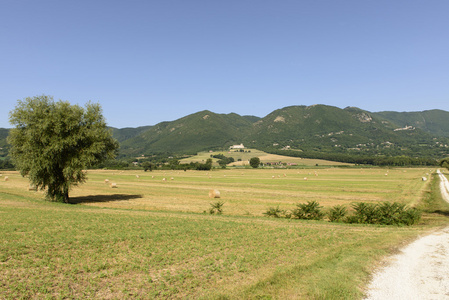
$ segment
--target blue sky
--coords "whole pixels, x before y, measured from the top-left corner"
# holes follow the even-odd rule
[[[203,0],[116,1],[2,0],[0,4],[0,127],[9,127],[8,112],[14,108],[17,100],[44,94],[76,104],[84,105],[89,100],[100,103],[108,125],[121,128],[153,125],[163,121],[171,121],[195,112],[207,109],[217,113],[264,116],[276,109],[292,105],[326,104],[339,107],[354,106],[371,111],[418,111],[432,109],[449,110],[449,1],[445,0],[230,0],[223,1]]]

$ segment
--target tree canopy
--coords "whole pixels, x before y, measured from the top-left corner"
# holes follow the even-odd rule
[[[250,162],[251,167],[256,168],[258,168],[260,164],[260,158],[256,157],[252,157],[254,158],[251,158],[249,164]]]
[[[87,176],[83,170],[90,166],[117,156],[118,142],[112,138],[111,134],[108,130],[99,104],[87,103],[85,108],[61,100],[56,103],[51,96],[42,95],[18,101],[15,109],[10,112],[10,123],[16,127],[10,130],[8,141],[12,146],[10,153],[16,167],[20,172],[22,176],[28,176],[31,184],[42,190],[46,190],[47,198],[52,201],[69,202],[69,191],[72,186],[85,182]]]
[[[444,158],[446,159],[442,159],[440,162],[440,166],[443,167],[447,168],[449,171],[449,158]]]

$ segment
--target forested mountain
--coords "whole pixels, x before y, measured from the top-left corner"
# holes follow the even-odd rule
[[[253,123],[251,118],[241,116],[234,113],[228,114],[216,114],[207,110],[195,113],[171,122],[163,122],[151,127],[135,136],[121,143],[121,152],[135,155],[159,152],[186,153],[195,153],[202,150],[209,149],[216,149],[239,142],[249,134]]]
[[[153,127],[154,126],[141,126],[143,127],[131,128],[130,127],[119,129],[111,127],[110,128],[112,131],[113,137],[120,143],[133,138],[137,136],[141,133],[146,131]]]
[[[441,110],[426,110],[428,111],[416,112],[398,112],[388,111],[373,113],[373,115],[391,122],[396,124],[402,127],[409,126],[413,126],[431,134],[437,136],[444,136],[449,137],[449,112]]]
[[[208,111],[199,112],[171,122],[163,122],[144,129],[138,128],[139,132],[129,139],[120,141],[122,154],[137,155],[162,152],[175,153],[193,153],[204,150],[228,149],[230,145],[243,143],[248,147],[263,149],[268,151],[293,150],[322,153],[341,153],[351,155],[383,155],[392,156],[405,155],[415,157],[445,157],[449,152],[448,144],[449,113],[444,111],[434,111],[410,113],[373,113],[354,107],[340,108],[324,105],[314,105],[310,106],[292,106],[279,109],[262,118],[251,116],[241,116],[237,114],[218,114]],[[415,123],[418,118],[425,118],[425,123]]]
[[[311,106],[293,106],[277,110],[255,123],[252,135],[245,142],[250,146],[277,153],[282,149],[287,150],[292,149],[302,151],[304,157],[315,157],[331,159],[338,153],[340,160],[342,156],[369,156],[373,157],[379,155],[441,158],[449,154],[449,142],[447,137],[441,134],[431,134],[413,126],[403,126],[400,122],[396,123],[393,118],[389,119],[379,117],[375,114],[353,107],[342,109],[336,107],[321,105]],[[449,123],[449,119],[445,122]]]
[[[251,139],[254,145],[265,148],[277,143],[281,147],[287,147],[304,150],[329,151],[357,151],[363,153],[372,153],[395,152],[399,154],[406,152],[410,154],[418,154],[422,150],[420,145],[431,147],[436,145],[433,136],[415,127],[402,127],[390,121],[382,120],[371,113],[357,108],[350,107],[342,109],[336,107],[320,105],[312,106],[293,106],[277,110],[255,123]],[[440,138],[441,142],[448,139]]]
[[[8,135],[9,131],[9,129],[0,128],[0,147],[4,146],[5,144],[6,146],[6,139]]]
[[[241,116],[237,114],[217,114],[206,110],[189,115],[174,121],[160,123],[153,126],[146,126],[135,128],[111,129],[114,137],[119,141],[121,155],[130,156],[147,155],[157,153],[190,154],[205,150],[228,149],[230,145],[243,143],[248,147],[257,148],[273,152],[285,151],[289,150],[304,153],[316,153],[322,155],[331,153],[354,156],[375,155],[443,158],[449,155],[449,112],[438,110],[432,110],[420,112],[379,112],[373,113],[354,107],[340,108],[324,105],[313,105],[311,106],[291,106],[276,110],[262,118],[251,116]],[[8,129],[0,129],[0,147],[5,148]]]

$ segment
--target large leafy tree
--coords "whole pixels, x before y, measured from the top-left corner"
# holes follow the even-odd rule
[[[22,176],[28,176],[31,184],[42,190],[46,190],[47,198],[52,201],[69,203],[69,191],[72,186],[85,182],[86,176],[84,169],[107,159],[115,157],[118,147],[118,142],[114,140],[108,130],[99,104],[88,103],[84,108],[77,105],[72,105],[66,101],[54,102],[53,97],[43,95],[19,100],[14,110],[10,111],[10,123],[16,127],[9,132],[8,141],[12,146],[10,153],[14,161],[16,168],[20,170]]]

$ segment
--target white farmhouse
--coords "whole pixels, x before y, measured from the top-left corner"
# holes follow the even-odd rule
[[[230,149],[244,149],[245,148],[243,144],[239,144],[241,145],[234,145],[230,146]]]

